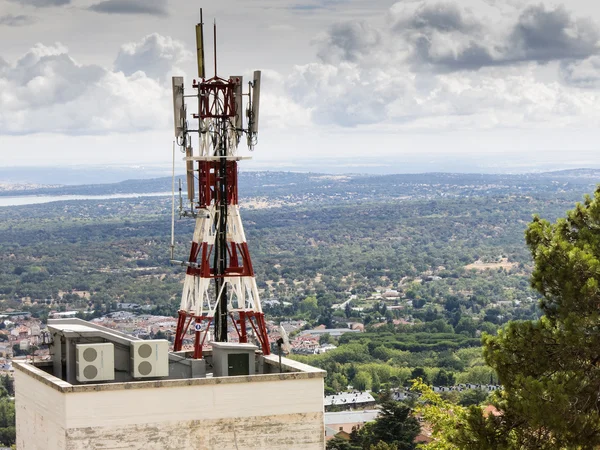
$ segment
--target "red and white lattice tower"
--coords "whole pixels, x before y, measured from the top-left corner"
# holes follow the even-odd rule
[[[256,142],[260,85],[260,71],[255,72],[247,94],[243,93],[242,77],[238,76],[223,79],[216,75],[216,25],[215,30],[215,76],[209,79],[205,78],[202,18],[196,29],[198,53],[198,74],[200,79],[192,84],[195,94],[184,95],[183,77],[173,77],[173,92],[175,115],[175,132],[181,149],[186,153],[187,187],[190,210],[184,211],[180,201],[180,215],[195,217],[195,228],[188,261],[173,261],[186,266],[186,271],[174,344],[174,351],[182,351],[184,338],[192,331],[194,339],[194,358],[201,358],[203,345],[208,343],[212,327],[215,341],[224,342],[228,340],[229,324],[240,342],[247,343],[251,334],[265,354],[270,354],[270,346],[249,251],[242,224],[238,202],[238,161],[245,158],[238,156],[237,150],[241,137],[245,134],[251,150]],[[192,115],[198,124],[197,129],[188,129],[185,98],[196,98],[198,113]],[[243,113],[244,97],[247,97],[247,128],[244,128]],[[193,151],[192,136],[198,133],[198,151]]]

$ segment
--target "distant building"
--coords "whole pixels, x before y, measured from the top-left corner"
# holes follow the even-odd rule
[[[155,305],[143,305],[132,303],[117,303],[117,308],[123,310],[138,310],[149,311],[155,308]]]
[[[399,389],[392,391],[391,395],[393,400],[398,401],[404,401],[410,398],[411,397],[413,397],[417,394],[411,392],[400,389]]]
[[[326,440],[329,440],[339,433],[344,432],[350,434],[352,431],[361,429],[364,425],[366,423],[376,420],[380,412],[378,409],[372,409],[374,410],[353,411],[331,412],[326,412],[324,420],[326,429]]]
[[[55,311],[50,313],[50,317],[55,318],[53,319],[68,318],[75,317],[78,313],[78,311],[73,311],[57,312]]]
[[[400,293],[396,290],[386,290],[381,296],[387,299],[394,298],[398,298],[400,297]]]
[[[348,323],[349,328],[354,331],[357,331],[364,332],[365,328],[364,324],[363,324],[359,322],[351,322],[353,323]]]
[[[32,316],[30,312],[12,311],[10,312],[4,312],[1,316],[0,314],[0,318],[3,318],[10,317],[14,319],[26,319]]]
[[[316,349],[316,353],[319,354],[325,353],[328,351],[334,350],[338,347],[332,344],[326,344]]]
[[[274,307],[279,306],[281,305],[281,301],[276,299],[272,299],[270,300],[262,300],[261,303],[263,306]]]
[[[333,337],[338,337],[346,333],[356,333],[362,331],[358,329],[342,328],[329,329],[325,328],[316,328],[312,330],[305,331],[301,334],[305,335],[322,336],[320,335],[328,334]]]
[[[325,411],[330,411],[334,407],[344,409],[365,409],[375,407],[376,402],[372,395],[368,392],[363,392],[355,391],[357,392],[343,393],[339,393],[334,395],[326,396],[324,401]]]

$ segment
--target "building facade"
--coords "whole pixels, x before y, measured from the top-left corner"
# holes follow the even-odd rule
[[[64,375],[61,379],[53,374],[56,364],[52,362],[37,364],[15,363],[17,450],[68,450],[113,449],[151,450],[186,449],[325,449],[323,391],[324,371],[284,358],[280,366],[278,356],[264,356],[258,351],[255,356],[255,368],[251,374],[242,376],[211,376],[210,370],[196,377],[181,376],[119,382],[83,383],[65,380],[68,369],[62,371]]]

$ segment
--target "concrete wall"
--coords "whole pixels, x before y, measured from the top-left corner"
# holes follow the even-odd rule
[[[146,450],[185,449],[324,449],[323,400],[323,375],[319,373],[295,373],[218,378],[72,386],[58,389],[48,384],[56,383],[56,378],[34,368],[38,373],[26,374],[23,366],[16,369],[18,450],[42,450],[142,449]],[[29,433],[30,428],[40,427],[39,432]]]
[[[17,370],[15,374],[15,385],[16,389],[15,396],[16,428],[16,444],[18,450],[38,450],[42,449],[53,450],[66,449],[66,441],[65,425],[66,417],[66,395]]]

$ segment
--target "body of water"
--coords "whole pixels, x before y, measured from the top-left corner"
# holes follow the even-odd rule
[[[99,195],[33,195],[29,196],[25,195],[15,196],[0,196],[0,207],[17,206],[38,204],[54,202],[81,200],[101,200],[118,199],[133,198],[148,197],[171,196],[171,192],[158,192],[154,193],[139,193],[121,194]]]

